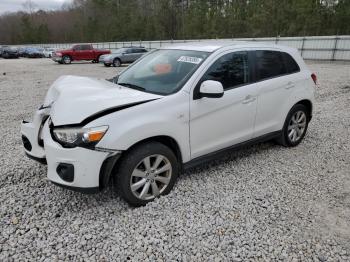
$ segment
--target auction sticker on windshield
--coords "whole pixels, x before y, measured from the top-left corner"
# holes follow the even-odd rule
[[[176,61],[180,62],[184,62],[189,63],[198,64],[203,60],[202,58],[194,57],[186,56],[182,56]]]

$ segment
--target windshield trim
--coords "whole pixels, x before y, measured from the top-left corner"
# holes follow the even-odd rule
[[[134,89],[130,87],[126,87],[135,90],[141,91],[142,92],[154,94],[164,96],[168,96],[176,93],[180,91],[188,81],[193,75],[212,53],[212,52],[193,50],[179,49],[163,48],[159,48],[150,51],[146,53],[140,58],[130,65],[118,75],[117,74],[118,80],[120,76],[126,72],[131,68],[142,61],[144,58],[153,53],[157,51],[163,50],[190,51],[205,53],[207,54],[207,57],[202,60],[198,65],[197,68],[190,73],[183,79],[179,82],[179,86],[175,90],[170,93],[165,94],[163,93],[151,91],[147,90],[148,89],[142,90]],[[114,83],[117,84],[118,86],[118,83]]]

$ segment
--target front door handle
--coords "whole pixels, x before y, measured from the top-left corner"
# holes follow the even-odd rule
[[[287,82],[289,83],[285,86],[285,90],[286,88],[287,90],[295,87],[295,84],[292,82]]]
[[[255,101],[256,99],[256,98],[250,95],[249,95],[247,96],[246,96],[242,103],[244,104],[248,104]]]

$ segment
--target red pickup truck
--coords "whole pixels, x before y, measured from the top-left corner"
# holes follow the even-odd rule
[[[111,50],[106,50],[94,49],[92,45],[90,44],[80,44],[78,45],[74,45],[71,49],[55,51],[52,55],[52,60],[61,64],[69,64],[73,61],[86,60],[90,60],[94,63],[98,63],[100,55],[109,54]]]

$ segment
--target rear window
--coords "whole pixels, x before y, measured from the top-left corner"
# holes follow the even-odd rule
[[[284,59],[285,64],[287,68],[288,73],[291,73],[289,74],[300,72],[300,68],[297,63],[293,58],[292,56],[287,53],[284,53],[283,51],[282,55]]]
[[[257,51],[256,52],[256,71],[257,81],[258,81],[271,78],[280,76],[286,74],[287,74],[287,69],[284,62],[283,58],[282,53],[277,51],[263,50],[259,50]]]
[[[91,50],[91,48],[92,50],[91,45],[82,45],[81,48],[81,50]]]

